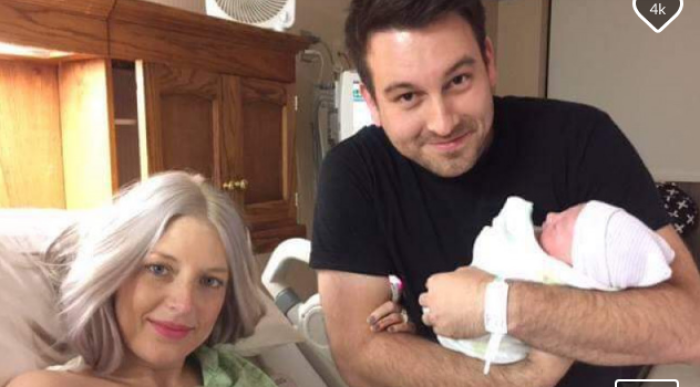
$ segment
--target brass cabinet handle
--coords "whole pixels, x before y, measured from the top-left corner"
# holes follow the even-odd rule
[[[245,179],[235,180],[231,180],[227,182],[225,182],[222,186],[223,189],[227,191],[235,191],[233,190],[245,191],[248,187],[248,180],[244,178]]]

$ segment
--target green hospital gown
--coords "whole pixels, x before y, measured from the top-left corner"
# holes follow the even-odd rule
[[[273,380],[255,365],[235,353],[233,345],[229,344],[219,344],[213,347],[202,346],[195,351],[193,355],[200,365],[204,387],[277,387]],[[68,371],[79,372],[88,368],[81,357],[79,356],[62,365],[48,367],[47,370],[63,372]]]
[[[276,384],[260,369],[235,353],[231,344],[220,344],[213,347],[202,346],[195,352],[195,356],[199,361],[203,376],[204,387],[276,387]]]

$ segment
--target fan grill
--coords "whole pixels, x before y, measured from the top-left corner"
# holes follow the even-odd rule
[[[286,4],[288,0],[215,0],[222,10],[232,18],[245,23],[258,23],[268,21],[277,15],[283,8]]]

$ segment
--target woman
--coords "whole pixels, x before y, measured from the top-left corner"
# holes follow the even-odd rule
[[[264,310],[253,276],[255,272],[253,258],[244,224],[228,197],[204,182],[200,177],[181,172],[170,172],[155,176],[124,191],[112,205],[98,211],[93,216],[66,231],[52,244],[47,254],[48,271],[56,286],[59,307],[67,329],[66,341],[80,356],[65,366],[21,375],[10,383],[9,387],[36,386],[241,386],[275,386],[271,380],[251,364],[233,354],[223,343],[231,343],[252,333]]]

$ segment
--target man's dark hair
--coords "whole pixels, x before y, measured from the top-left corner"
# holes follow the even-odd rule
[[[349,55],[363,82],[373,96],[375,92],[371,74],[366,60],[369,37],[375,32],[393,29],[410,30],[425,27],[450,13],[455,13],[462,17],[472,28],[483,56],[485,52],[485,12],[481,0],[352,0],[345,26],[345,40]]]

